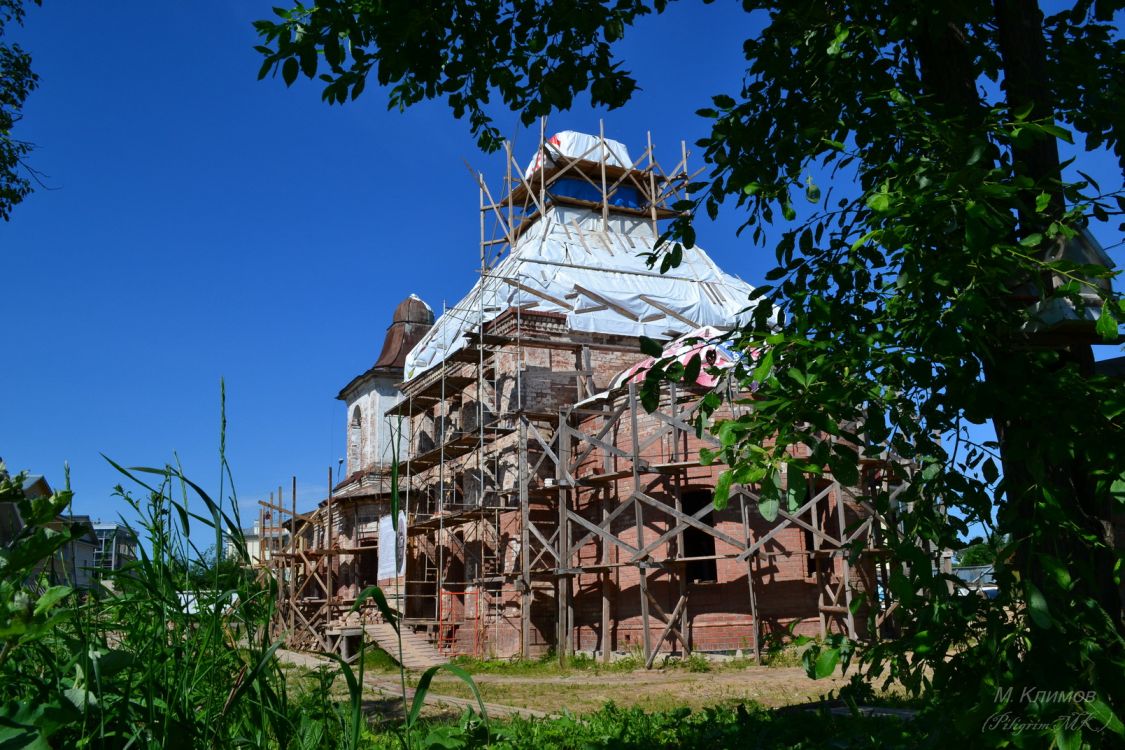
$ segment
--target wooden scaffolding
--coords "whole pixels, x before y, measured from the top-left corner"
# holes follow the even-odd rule
[[[766,621],[761,601],[784,560],[805,570],[816,591],[811,617],[819,634],[863,635],[862,608],[874,608],[879,624],[893,610],[883,595],[889,565],[878,553],[881,529],[894,519],[880,519],[868,501],[872,487],[847,487],[829,477],[809,482],[799,504],[781,509],[774,523],[761,519],[756,486],[734,486],[726,509],[699,499],[699,489],[714,486],[719,469],[701,465],[698,451],[717,442],[696,432],[694,422],[705,388],[666,385],[656,411],[642,408],[635,383],[606,387],[612,376],[640,358],[638,337],[585,334],[566,327],[566,316],[608,310],[639,324],[647,320],[603,294],[579,286],[565,299],[496,272],[497,266],[552,205],[590,210],[601,217],[600,229],[563,223],[567,236],[584,247],[610,247],[611,216],[650,221],[654,238],[689,184],[687,147],[671,172],[662,171],[651,143],[632,165],[610,164],[610,143],[600,131],[594,146],[576,158],[547,153],[543,122],[536,169],[522,171],[509,148],[505,151],[506,184],[495,194],[480,174],[480,293],[442,315],[465,320],[465,342],[423,373],[401,383],[402,401],[387,412],[409,443],[402,464],[401,502],[407,518],[407,563],[401,596],[393,602],[408,625],[424,633],[443,653],[512,653],[528,657],[551,648],[564,660],[581,646],[607,660],[623,649],[612,634],[623,626],[623,575],[637,582],[635,628],[647,667],[662,653],[687,654],[699,648],[691,628],[697,607],[693,573],[709,565],[726,576],[745,576],[743,607],[751,630],[745,649],[761,656]],[[283,505],[269,505],[291,533],[265,566],[280,584],[277,626],[296,645],[334,651],[349,631],[335,626],[335,614],[350,603],[332,595],[332,560],[336,555],[378,554],[378,549],[341,549],[332,542],[333,498],[311,515]],[[699,323],[656,298],[643,298],[657,317],[677,320],[668,338],[699,327]],[[531,301],[503,310],[489,309],[488,289],[516,287]],[[886,458],[872,458],[863,482],[902,482]],[[564,180],[579,181],[600,196],[595,202],[553,190]],[[537,367],[550,382],[550,398],[534,398],[530,373]],[[612,197],[625,186],[641,197],[639,208],[617,205]],[[597,601],[597,618],[584,617],[578,609]],[[513,633],[515,647],[498,648]],[[535,309],[544,303],[567,314]]]

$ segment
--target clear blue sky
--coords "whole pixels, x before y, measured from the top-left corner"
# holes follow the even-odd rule
[[[227,383],[228,450],[245,514],[256,514],[254,501],[296,475],[303,507],[324,496],[327,469],[344,453],[344,410],[334,398],[340,387],[375,361],[394,304],[414,292],[437,309],[460,298],[473,282],[478,250],[477,191],[463,161],[499,177],[500,163],[478,153],[465,123],[454,120],[444,104],[424,104],[404,114],[387,112],[382,92],[372,86],[360,100],[342,108],[321,104],[318,88],[303,81],[288,91],[279,80],[256,81],[259,63],[251,21],[269,15],[271,3],[221,1],[80,3],[49,0],[11,34],[31,52],[42,86],[29,100],[16,135],[39,144],[31,159],[51,189],[38,189],[0,229],[5,284],[0,306],[8,364],[0,378],[0,452],[11,470],[27,469],[61,485],[64,461],[70,462],[77,512],[110,519],[123,509],[110,495],[120,478],[99,453],[128,465],[161,465],[177,452],[189,474],[209,489],[218,485],[219,378]],[[692,143],[708,129],[693,113],[715,93],[737,90],[744,68],[740,42],[754,30],[735,2],[673,4],[667,13],[631,31],[620,51],[644,88],[625,109],[607,113],[581,106],[551,119],[549,130],[595,130],[604,116],[607,134],[639,152],[651,130],[661,162],[675,163],[681,138]],[[773,253],[734,238],[737,216],[730,211],[717,223],[700,226],[699,242],[728,271],[759,283]],[[535,137],[519,130],[514,114],[499,118],[523,161]],[[1115,164],[1098,157],[1079,165],[1117,185]]]
[[[227,380],[228,454],[244,508],[296,474],[303,505],[323,496],[328,467],[344,454],[344,409],[333,397],[344,384],[374,363],[394,304],[415,292],[437,309],[460,298],[473,283],[478,254],[477,190],[463,161],[500,176],[500,163],[480,155],[465,123],[454,120],[445,104],[424,104],[403,114],[386,111],[385,97],[375,87],[347,107],[328,107],[312,84],[255,80],[260,61],[251,21],[270,15],[270,2],[80,3],[47,0],[11,35],[32,53],[42,84],[28,101],[17,135],[38,144],[31,161],[52,189],[36,191],[0,229],[5,285],[0,308],[9,365],[0,377],[0,452],[11,470],[27,469],[61,485],[64,461],[70,462],[76,511],[110,519],[122,509],[110,494],[119,477],[99,453],[128,465],[160,465],[177,451],[189,474],[208,488],[218,484],[219,378]],[[691,143],[707,131],[693,111],[709,103],[709,95],[738,86],[747,18],[733,3],[677,9],[631,33],[622,52],[645,88],[626,109],[605,114],[584,106],[550,120],[548,128],[596,131],[603,116],[608,134],[640,152],[650,129],[661,160],[675,163],[681,138]],[[701,233],[700,241],[722,266],[752,282],[763,275],[768,254],[749,252],[733,239],[734,219]],[[518,132],[516,116],[503,114],[499,125],[513,135],[522,161],[535,136]]]

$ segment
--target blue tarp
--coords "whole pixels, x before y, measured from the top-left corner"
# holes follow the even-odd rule
[[[601,203],[601,189],[581,179],[571,179],[565,178],[559,180],[550,187],[551,195],[570,197],[596,203]],[[609,198],[610,205],[639,209],[644,208],[639,191],[635,187],[621,185],[617,188]]]

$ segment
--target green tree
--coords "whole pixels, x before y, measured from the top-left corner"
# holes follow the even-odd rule
[[[23,0],[0,0],[0,219],[9,220],[12,209],[32,190],[30,178],[35,178],[36,174],[23,160],[32,149],[31,144],[14,138],[12,134],[13,127],[22,118],[22,106],[27,97],[38,86],[38,77],[31,69],[31,56],[17,44],[8,44],[3,41],[6,27],[21,24],[24,14]],[[37,6],[41,0],[33,0]]]
[[[955,566],[973,566],[992,565],[1005,554],[1004,550],[1010,540],[997,535],[993,535],[985,541],[979,537],[974,537],[967,546],[957,552],[955,556]]]
[[[239,589],[246,579],[252,577],[247,568],[243,566],[236,556],[223,554],[223,550],[211,546],[199,557],[189,562],[187,575],[189,584],[194,591],[211,590],[222,592]]]
[[[667,248],[695,242],[691,219],[698,211],[742,210],[748,236],[759,245],[781,232],[769,286],[758,287],[755,319],[732,336],[733,345],[766,353],[735,373],[743,385],[756,387],[756,409],[737,421],[717,424],[728,481],[759,485],[766,515],[788,500],[780,490],[786,472],[831,473],[846,483],[862,485],[882,512],[890,511],[890,496],[867,470],[859,454],[889,451],[915,465],[888,546],[906,571],[891,578],[903,635],[863,651],[867,674],[928,693],[945,717],[934,730],[996,744],[1013,740],[1011,730],[986,719],[1007,710],[1038,727],[1023,734],[1064,744],[1122,737],[1125,637],[1119,592],[1121,561],[1109,521],[1125,504],[1125,393],[1093,368],[1092,344],[1117,341],[1125,303],[1109,291],[1110,274],[1090,249],[1086,227],[1114,220],[1125,206],[1119,186],[1100,186],[1084,175],[1068,181],[1058,144],[1082,136],[1084,151],[1111,152],[1124,162],[1121,60],[1125,47],[1113,23],[1122,2],[1083,0],[1045,18],[1035,1],[744,0],[744,9],[766,15],[763,30],[745,41],[746,75],[741,90],[718,94],[700,115],[711,120],[711,134],[701,142],[711,169],[668,234]],[[264,76],[279,70],[285,82],[321,76],[324,100],[337,104],[359,95],[370,76],[387,89],[392,108],[443,96],[488,149],[499,145],[488,105],[496,97],[529,123],[588,90],[593,104],[623,105],[637,85],[613,54],[613,45],[640,16],[665,9],[663,0],[369,2],[327,0],[259,22]],[[1012,540],[996,572],[1000,596],[952,597],[917,540],[955,549],[977,524]],[[1024,687],[1095,695],[1091,701],[1020,701]],[[992,424],[1000,440],[982,443],[971,425]],[[1093,729],[1056,720],[1077,712],[1094,718]],[[785,448],[806,445],[811,458],[794,461]],[[766,325],[775,305],[781,325]]]

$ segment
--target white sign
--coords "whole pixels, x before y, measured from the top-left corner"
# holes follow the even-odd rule
[[[379,581],[405,575],[405,527],[406,521],[404,513],[400,511],[397,535],[392,523],[392,518],[390,514],[381,516],[379,520],[379,538],[377,574]],[[398,561],[398,569],[396,575],[396,554]]]

